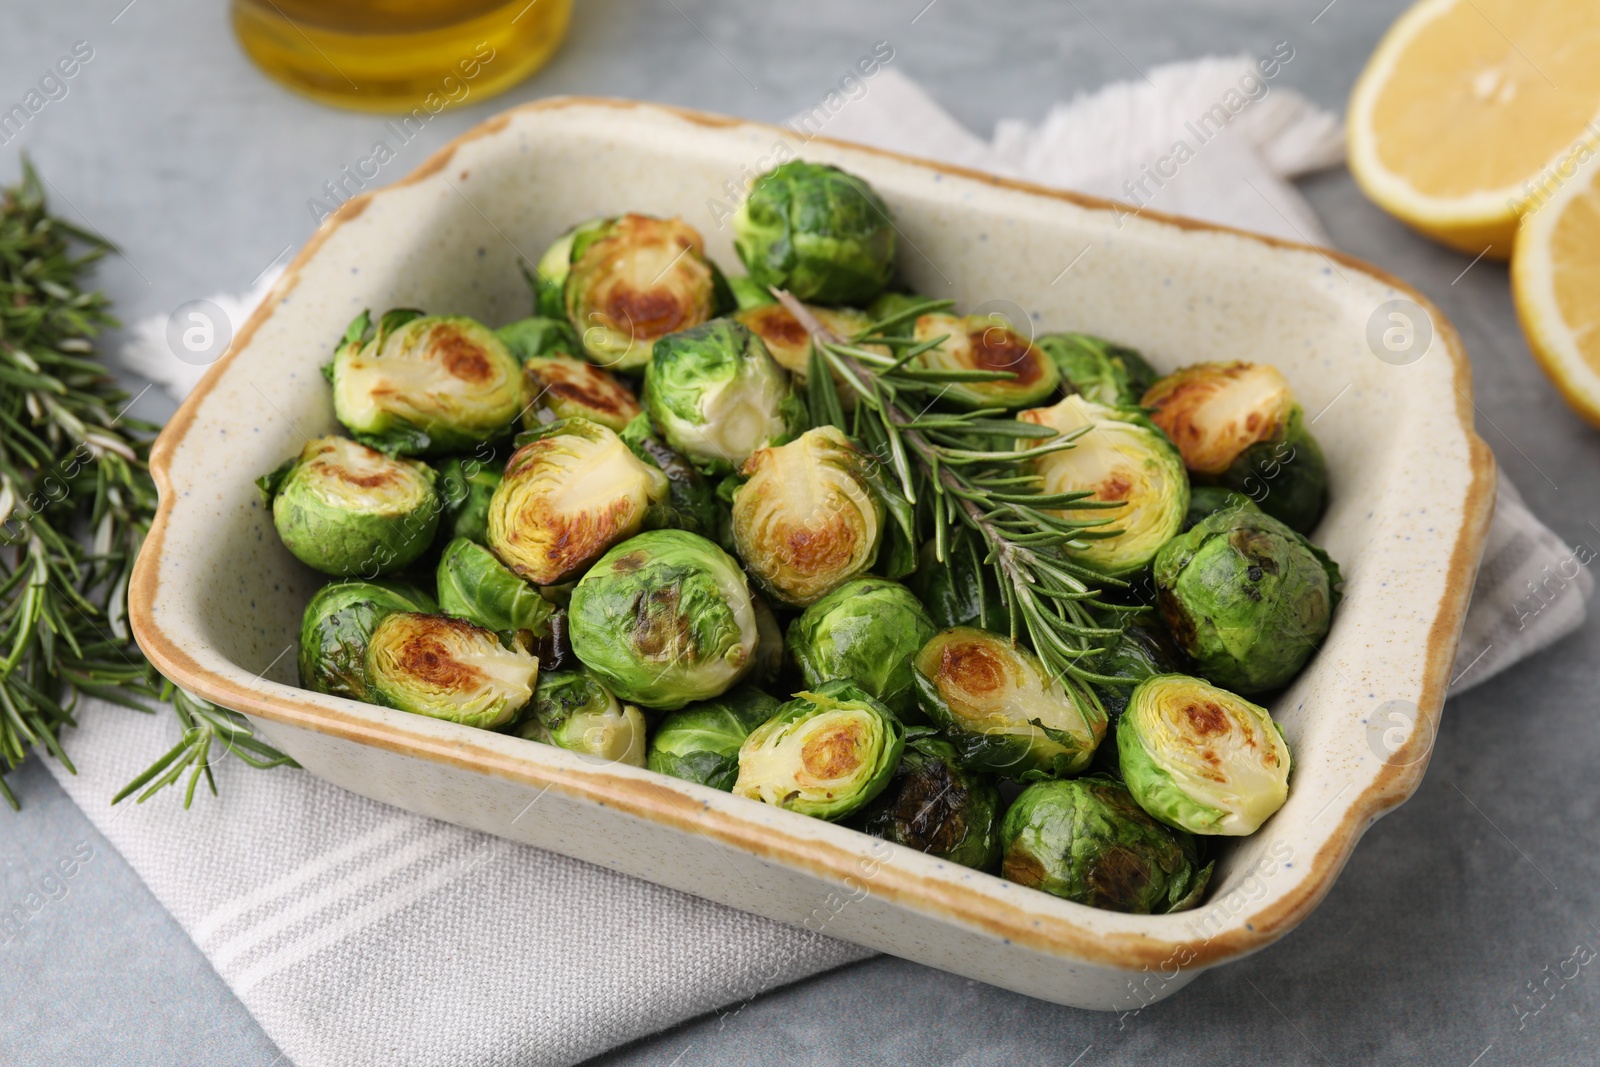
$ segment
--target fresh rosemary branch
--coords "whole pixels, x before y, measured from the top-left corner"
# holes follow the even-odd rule
[[[126,600],[130,569],[155,512],[157,494],[147,467],[149,444],[157,427],[125,416],[130,399],[93,356],[92,339],[113,321],[104,294],[81,290],[78,280],[112,245],[49,214],[40,180],[25,158],[21,183],[0,193],[0,761],[7,772],[26,760],[32,746],[42,746],[75,773],[59,739],[63,726],[75,725],[74,710],[80,694],[149,712],[152,702],[171,701],[185,727],[184,744],[135,782],[135,788],[166,770],[140,800],[190,768],[185,807],[202,773],[215,792],[207,760],[213,738],[255,766],[288,763],[288,758],[255,740],[243,719],[181,693],[159,676],[133,641],[127,625]],[[0,794],[15,810],[19,802],[0,776]],[[74,256],[74,240],[87,248]]]
[[[1066,544],[1108,536],[1113,518],[1094,513],[1122,505],[1092,500],[1088,492],[1043,494],[1025,462],[1051,451],[1072,448],[1080,433],[1019,450],[1018,440],[1056,438],[1051,429],[1011,419],[999,409],[955,413],[934,408],[947,384],[1013,379],[1011,372],[926,370],[915,359],[944,339],[919,341],[892,333],[899,324],[950,307],[951,301],[931,301],[905,310],[847,339],[834,334],[787,292],[773,293],[814,338],[812,364],[807,383],[814,417],[850,431],[892,470],[900,492],[918,511],[914,538],[933,540],[936,560],[951,561],[954,543],[975,536],[999,586],[1014,638],[1024,635],[1049,671],[1086,699],[1096,700],[1087,682],[1123,683],[1092,670],[1096,660],[1122,631],[1104,621],[1139,608],[1103,602],[1100,591],[1125,585],[1073,563],[1061,550]],[[854,411],[847,418],[838,397],[835,375],[854,393]]]

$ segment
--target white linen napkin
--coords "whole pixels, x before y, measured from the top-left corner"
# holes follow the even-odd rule
[[[870,954],[854,946],[757,918],[565,858],[408,814],[334,788],[299,770],[252,771],[225,760],[217,768],[221,798],[202,795],[187,813],[171,797],[110,809],[106,799],[177,739],[176,722],[109,708],[86,710],[64,742],[82,772],[74,778],[47,760],[59,782],[149,885],[289,1059],[303,1067],[565,1065],[715,1008],[727,1011],[761,992]],[[990,144],[967,132],[912,83],[891,70],[831,118],[823,133],[1124,199],[1143,166],[1169,152],[1190,122],[1235,89],[1247,102],[1208,146],[1149,198],[1153,206],[1296,239],[1326,240],[1321,227],[1287,178],[1339,160],[1338,120],[1285,89],[1250,96],[1250,61],[1209,59],[1150,70],[1148,82],[1120,83],[1056,108],[1038,127],[1004,121]],[[1530,514],[1505,482],[1458,664],[1457,692],[1559,638],[1580,624],[1593,581],[1564,544]],[[139,329],[125,356],[128,367],[182,395],[199,375],[166,349],[164,322]],[[212,300],[242,318],[260,294]]]

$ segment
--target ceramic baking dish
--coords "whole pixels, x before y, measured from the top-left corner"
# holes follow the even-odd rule
[[[1425,767],[1494,497],[1494,460],[1472,428],[1469,368],[1454,329],[1413,290],[1347,257],[817,138],[806,143],[792,130],[650,105],[595,99],[554,99],[511,110],[466,133],[397,184],[351,200],[320,229],[161,435],[152,458],[161,507],[134,573],[130,598],[134,633],[158,668],[188,690],[243,713],[313,775],[402,808],[517,840],[1050,1001],[1097,1009],[1127,1009],[1173,993],[1205,969],[1271,944],[1320,902],[1368,825],[1413,793]],[[281,548],[252,480],[336,425],[320,367],[349,320],[363,308],[420,307],[501,324],[529,313],[529,295],[518,269],[575,219],[626,211],[682,216],[704,233],[712,258],[735,268],[726,217],[732,191],[789,150],[865,176],[893,207],[903,239],[902,274],[917,289],[973,308],[1001,306],[1024,312],[1037,328],[1088,330],[1140,348],[1159,369],[1199,360],[1267,360],[1284,370],[1313,420],[1331,467],[1332,505],[1316,536],[1345,567],[1346,595],[1320,655],[1272,706],[1296,757],[1290,799],[1256,836],[1225,846],[1207,903],[1191,913],[1145,918],[1091,909],[816,820],[631,767],[596,763],[549,746],[296,689],[292,646],[303,606],[322,580]],[[1431,316],[1431,341],[1412,358],[1376,357],[1368,328],[1387,325],[1388,304]]]

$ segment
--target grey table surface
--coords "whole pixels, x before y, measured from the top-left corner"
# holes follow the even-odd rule
[[[1600,939],[1595,886],[1600,879],[1600,737],[1594,707],[1600,684],[1600,627],[1592,625],[1449,705],[1427,776],[1414,799],[1373,827],[1319,911],[1281,942],[1241,962],[1203,975],[1175,998],[1126,1019],[1045,1004],[886,956],[845,968],[610,1053],[607,1065],[1134,1063],[1551,1064],[1600,1061],[1600,980],[1564,961],[1592,957]],[[891,40],[899,69],[922,81],[952,113],[985,136],[1000,117],[1039,118],[1052,102],[1165,62],[1211,53],[1263,54],[1285,39],[1297,50],[1281,81],[1341,111],[1354,76],[1404,0],[1084,0],[755,3],[735,0],[580,0],[571,38],[550,67],[505,97],[446,111],[403,151],[396,174],[502,105],[560,92],[634,96],[775,121],[813,103],[873,41]],[[79,40],[93,47],[93,59],[0,155],[0,178],[11,180],[25,146],[53,185],[57,206],[121,243],[97,277],[128,322],[219,291],[239,291],[313,231],[307,200],[379,137],[380,118],[326,109],[285,93],[251,67],[233,41],[220,0],[96,0],[84,3],[8,5],[0,35],[0,105],[8,107]],[[26,810],[0,816],[0,904],[22,900],[62,858],[90,853],[56,899],[0,950],[0,1064],[198,1064],[267,1067],[284,1059],[176,925],[40,766],[10,776]],[[1443,307],[1464,335],[1475,367],[1480,429],[1535,510],[1572,543],[1600,546],[1600,438],[1571,414],[1531,361],[1514,319],[1504,266],[1451,254],[1415,236],[1365,201],[1346,173],[1336,170],[1303,186],[1340,247],[1413,282]],[[161,419],[172,405],[153,390],[136,410]]]

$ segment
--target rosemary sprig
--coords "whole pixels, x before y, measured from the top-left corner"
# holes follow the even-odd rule
[[[1140,609],[1101,601],[1101,590],[1126,585],[1075,564],[1061,550],[1068,544],[1108,536],[1115,518],[1103,513],[1122,504],[1090,500],[1087,492],[1044,494],[1025,462],[1050,451],[1074,447],[1078,434],[1019,450],[1015,441],[1056,438],[1049,428],[1014,420],[998,409],[955,413],[935,407],[948,382],[1013,379],[1004,371],[929,371],[915,364],[915,357],[935,346],[941,338],[921,342],[891,333],[898,324],[950,307],[952,301],[932,301],[906,309],[848,339],[834,334],[787,292],[773,293],[815,340],[807,391],[815,421],[833,422],[854,435],[892,471],[900,493],[916,510],[915,528],[905,531],[915,544],[932,539],[937,561],[948,562],[959,552],[979,552],[996,579],[1015,639],[1024,635],[1049,671],[1086,700],[1096,701],[1088,682],[1124,683],[1093,671],[1097,659],[1121,633],[1121,627],[1104,621]],[[835,374],[855,395],[854,411],[846,417],[836,391]],[[868,344],[900,354],[873,352]]]
[[[149,713],[153,702],[171,701],[185,728],[184,754],[168,756],[138,781],[142,785],[163,768],[191,766],[209,773],[210,742],[221,737],[224,748],[263,766],[289,760],[255,740],[243,720],[174,690],[146,660],[127,628],[126,595],[132,564],[156,510],[157,494],[146,463],[156,426],[125,416],[131,400],[93,356],[92,341],[103,328],[115,325],[103,293],[80,289],[79,278],[113,246],[49,214],[40,178],[25,158],[21,183],[0,193],[0,759],[6,772],[24,762],[33,746],[42,746],[75,773],[58,739],[83,694]],[[15,810],[19,802],[0,776],[0,794]],[[144,795],[177,778],[170,772]],[[73,241],[88,247],[74,256]]]

